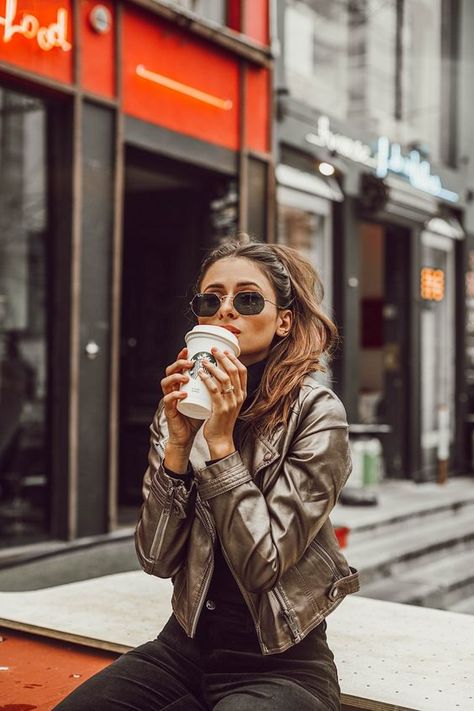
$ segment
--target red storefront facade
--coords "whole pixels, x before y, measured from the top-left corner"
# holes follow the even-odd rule
[[[185,10],[177,3],[142,1],[0,0],[0,264],[1,403],[0,408],[0,506],[6,515],[0,531],[0,548],[50,538],[75,538],[112,532],[123,513],[132,519],[140,497],[140,481],[146,462],[147,428],[159,398],[159,381],[190,323],[186,306],[193,279],[205,248],[241,228],[267,240],[272,233],[271,78],[268,0],[231,0],[222,4],[221,25]]]

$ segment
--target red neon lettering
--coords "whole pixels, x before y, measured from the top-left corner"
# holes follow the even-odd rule
[[[41,26],[38,18],[31,14],[25,14],[19,19],[16,18],[17,12],[17,0],[6,0],[4,17],[0,16],[0,26],[3,26],[3,42],[8,43],[15,34],[20,34],[26,39],[31,40],[36,38],[39,47],[45,51],[49,51],[56,46],[64,51],[70,51],[72,46],[67,40],[68,13],[66,9],[62,8],[58,8],[56,21],[47,26]]]

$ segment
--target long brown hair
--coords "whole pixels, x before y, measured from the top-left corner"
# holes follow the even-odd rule
[[[294,249],[286,246],[253,241],[244,233],[237,238],[224,243],[209,252],[202,263],[197,280],[197,288],[200,289],[204,276],[211,265],[223,258],[234,257],[246,258],[255,263],[266,275],[273,287],[279,309],[290,308],[294,315],[289,335],[283,337],[275,336],[267,358],[267,363],[257,392],[250,406],[240,414],[240,419],[246,424],[246,428],[268,435],[280,424],[286,426],[292,404],[296,398],[304,377],[310,372],[327,370],[321,358],[327,359],[338,338],[336,326],[324,312],[321,306],[324,293],[322,282],[312,264]]]

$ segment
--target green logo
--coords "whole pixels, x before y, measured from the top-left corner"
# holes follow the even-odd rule
[[[195,364],[189,372],[190,378],[197,379],[199,371],[202,369],[208,372],[202,364],[202,360],[206,359],[214,365],[217,365],[217,362],[211,353],[205,352],[197,352],[191,359]]]

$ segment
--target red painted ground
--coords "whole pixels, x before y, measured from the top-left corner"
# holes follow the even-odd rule
[[[81,683],[92,675],[112,662],[119,655],[78,645],[0,628],[0,711],[50,711],[61,700]]]

